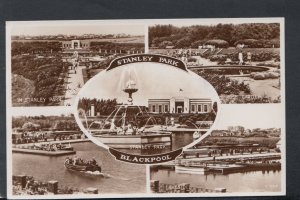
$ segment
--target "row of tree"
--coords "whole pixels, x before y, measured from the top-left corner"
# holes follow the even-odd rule
[[[90,43],[90,47],[92,51],[99,51],[100,49],[103,50],[115,50],[122,51],[122,53],[126,53],[126,52],[131,50],[132,51],[144,51],[144,43],[123,43],[105,42],[101,42],[93,41]]]
[[[61,42],[55,41],[35,41],[25,42],[21,42],[13,41],[11,45],[11,52],[12,56],[24,54],[43,53],[56,53],[60,51],[62,46]]]
[[[87,112],[90,110],[92,105],[94,105],[95,110],[95,114],[98,113],[100,113],[100,115],[110,115],[115,109],[117,105],[117,100],[115,99],[106,99],[108,100],[103,99],[99,99],[93,98],[94,99],[87,98],[83,98],[79,100],[78,107],[79,108],[83,109],[86,113]]]
[[[249,23],[245,24],[221,24],[208,26],[200,25],[187,26],[183,27],[178,27],[171,25],[156,25],[149,28],[149,43],[150,47],[156,47],[175,46],[175,48],[190,48],[188,47],[197,48],[201,45],[206,44],[210,44],[219,45],[223,47],[230,46],[235,46],[238,42],[242,43],[246,39],[253,39],[254,42],[259,41],[264,41],[268,43],[273,43],[279,45],[280,29],[280,25],[277,23]],[[247,44],[252,42],[250,41],[246,41]]]
[[[24,130],[35,130],[46,129],[65,130],[79,130],[79,128],[75,120],[74,116],[39,116],[29,117],[23,116],[21,117],[13,117],[12,120],[12,128],[21,128]]]
[[[29,41],[23,42],[17,41],[13,41],[11,45],[11,52],[12,56],[24,54],[34,54],[57,53],[62,51],[62,43],[58,41]],[[102,42],[92,41],[90,44],[90,49],[93,51],[99,51],[99,49],[106,50],[115,50],[122,51],[122,53],[125,53],[130,50],[133,51],[144,51],[144,43],[124,43],[106,42]]]

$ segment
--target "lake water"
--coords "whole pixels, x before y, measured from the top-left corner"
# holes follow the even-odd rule
[[[210,189],[221,188],[226,188],[228,192],[280,192],[281,188],[281,171],[257,171],[242,173],[236,173],[224,175],[218,174],[199,175],[195,174],[176,173],[174,170],[164,169],[163,170],[159,169],[158,171],[151,171],[151,180],[158,180],[162,183],[170,184],[189,183],[191,184],[191,186]]]
[[[13,158],[13,175],[26,175],[33,176],[36,180],[43,181],[56,180],[59,182],[59,186],[63,187],[66,186],[76,188],[82,190],[91,187],[98,188],[99,193],[141,193],[146,191],[146,171],[145,166],[133,165],[118,161],[115,160],[108,152],[108,151],[101,148],[90,142],[85,143],[80,143],[72,144],[76,152],[76,156],[85,159],[90,159],[93,157],[101,164],[103,173],[104,173],[108,176],[106,177],[87,175],[77,172],[67,170],[64,166],[64,161],[66,156],[52,157],[36,155],[13,153],[12,160]]]

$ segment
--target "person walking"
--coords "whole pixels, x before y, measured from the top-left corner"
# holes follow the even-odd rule
[[[238,55],[239,63],[239,65],[242,65],[243,63],[243,54],[241,50]]]
[[[247,60],[250,65],[251,65],[251,59],[252,57],[251,52],[248,51],[247,54]]]

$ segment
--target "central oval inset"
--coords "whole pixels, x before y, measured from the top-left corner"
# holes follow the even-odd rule
[[[77,96],[77,112],[75,115],[76,119],[84,133],[95,143],[106,148],[110,147],[119,151],[136,155],[152,155],[170,152],[187,146],[191,146],[199,141],[200,137],[209,132],[213,125],[217,115],[218,110],[219,98],[213,87],[204,79],[189,70],[186,71],[167,64],[148,62],[137,62],[116,67],[110,70],[105,70],[101,72],[86,83]]]

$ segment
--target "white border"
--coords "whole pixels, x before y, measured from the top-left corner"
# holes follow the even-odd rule
[[[114,20],[76,20],[46,21],[7,21],[6,24],[6,105],[7,111],[6,116],[7,124],[7,140],[6,138],[7,146],[7,197],[17,199],[44,199],[51,198],[55,199],[62,198],[115,198],[146,197],[211,197],[222,196],[226,197],[233,196],[255,196],[286,195],[286,128],[285,93],[285,55],[284,18],[280,17],[275,17],[273,18],[219,18],[191,19],[193,18],[185,19],[140,19],[134,20],[130,19]],[[11,29],[15,26],[21,25],[32,26],[49,26],[53,25],[57,26],[80,25],[101,25],[136,24],[134,25],[141,24],[145,25],[145,49],[145,53],[148,53],[148,36],[147,27],[156,24],[180,24],[178,23],[186,24],[186,26],[200,24],[204,24],[206,25],[220,23],[280,23],[280,49],[281,71],[281,105],[284,116],[281,129],[282,133],[281,137],[283,150],[282,153],[282,167],[281,188],[281,192],[253,192],[249,193],[245,192],[227,193],[174,193],[159,194],[151,193],[149,187],[150,175],[149,166],[146,167],[147,189],[147,193],[133,194],[105,194],[89,195],[85,194],[65,195],[47,195],[25,196],[12,195],[12,157],[11,138],[11,126],[12,110],[14,109],[11,105],[11,61]],[[17,109],[22,109],[22,107],[18,107]]]

